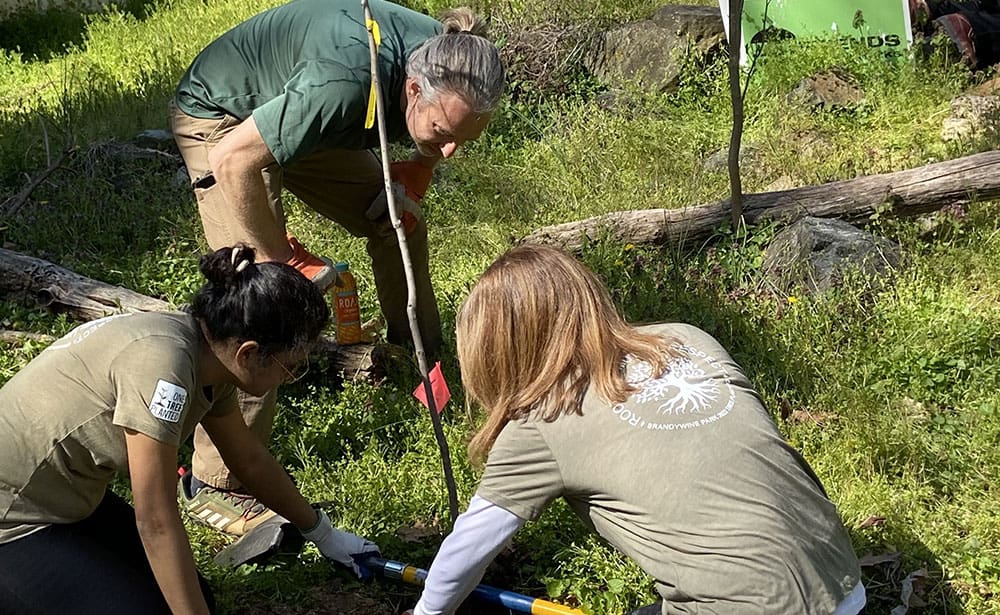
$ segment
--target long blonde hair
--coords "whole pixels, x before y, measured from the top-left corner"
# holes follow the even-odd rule
[[[463,384],[470,403],[477,403],[487,412],[486,422],[469,443],[470,458],[481,463],[506,423],[537,411],[544,420],[553,421],[563,414],[581,413],[581,402],[591,384],[601,396],[612,402],[623,402],[633,389],[626,381],[621,364],[626,355],[649,362],[659,374],[666,368],[669,341],[654,335],[644,334],[627,324],[617,311],[608,292],[596,275],[566,252],[548,246],[526,245],[511,249],[495,261],[480,278],[463,304],[457,320],[456,335]]]

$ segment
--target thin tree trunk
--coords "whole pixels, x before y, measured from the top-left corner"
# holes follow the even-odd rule
[[[740,62],[742,42],[741,29],[741,19],[743,8],[743,0],[729,0],[729,33],[728,46],[729,54],[728,69],[733,121],[728,156],[728,167],[730,187],[731,221],[734,229],[739,227],[742,222],[743,208],[743,200],[740,167],[740,153],[744,120],[743,97],[740,80]]]
[[[416,284],[405,232],[394,197],[391,182],[388,146],[384,115],[384,104],[379,83],[376,39],[373,30],[377,25],[373,20],[367,0],[361,0],[367,27],[370,53],[372,87],[375,94],[376,112],[384,180],[384,188],[387,198],[388,208],[396,234],[404,267],[407,287],[407,312],[412,338],[431,419],[436,439],[442,458],[443,471],[448,493],[450,514],[453,523],[458,517],[458,504],[457,489],[451,463],[449,447],[446,439],[430,381],[429,372],[416,310]]]

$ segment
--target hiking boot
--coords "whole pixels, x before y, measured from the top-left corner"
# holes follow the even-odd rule
[[[945,34],[957,48],[965,64],[971,68],[976,68],[977,62],[973,30],[970,22],[965,16],[959,13],[950,13],[937,18],[933,22],[936,31]]]
[[[317,257],[307,251],[293,235],[287,235],[288,242],[293,252],[292,257],[286,262],[313,282],[320,290],[325,292],[333,283],[337,276],[332,261],[324,257]]]
[[[188,472],[180,477],[178,485],[178,498],[183,510],[198,522],[223,532],[236,536],[242,536],[265,521],[277,514],[256,500],[254,496],[218,489],[205,484],[192,497],[191,492],[191,481],[194,473]]]

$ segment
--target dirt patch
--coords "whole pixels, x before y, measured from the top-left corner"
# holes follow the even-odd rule
[[[232,612],[236,615],[395,615],[405,609],[412,607],[412,604],[392,604],[390,598],[384,595],[378,597],[366,594],[364,590],[352,591],[342,591],[337,589],[317,587],[309,590],[307,599],[299,600],[300,604],[286,604],[270,603],[242,607]]]

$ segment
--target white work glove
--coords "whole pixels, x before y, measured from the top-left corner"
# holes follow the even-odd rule
[[[352,569],[359,578],[364,578],[364,572],[360,567],[353,556],[365,555],[370,556],[380,556],[380,551],[377,545],[363,538],[350,533],[335,529],[332,525],[328,516],[323,510],[316,510],[319,518],[316,526],[310,530],[302,532],[303,537],[314,543],[325,557]]]
[[[402,224],[406,235],[409,236],[415,229],[419,221],[423,219],[423,213],[418,203],[408,195],[405,185],[399,182],[391,182],[395,203],[400,213]],[[367,219],[375,223],[379,233],[383,235],[395,235],[388,209],[388,200],[384,188],[373,201],[365,213]]]

